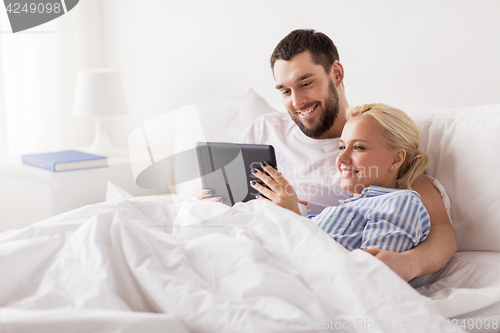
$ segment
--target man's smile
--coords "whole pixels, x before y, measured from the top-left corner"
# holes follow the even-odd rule
[[[304,110],[297,111],[297,114],[303,119],[307,119],[312,117],[316,112],[318,104],[316,104]]]

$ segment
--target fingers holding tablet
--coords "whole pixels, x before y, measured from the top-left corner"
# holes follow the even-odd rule
[[[257,169],[252,169],[252,175],[262,181],[267,187],[254,180],[250,180],[250,185],[264,196],[270,201],[282,207],[295,212],[300,215],[300,210],[298,204],[297,194],[293,188],[283,176],[281,173],[271,166],[264,162],[260,165],[262,165],[264,172]]]
[[[213,191],[208,189],[200,189],[195,192],[194,197],[201,201],[201,200],[208,201],[219,202],[223,202],[223,199],[220,197],[212,197]]]

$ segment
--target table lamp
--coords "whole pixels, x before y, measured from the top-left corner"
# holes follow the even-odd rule
[[[73,112],[73,116],[87,116],[92,117],[96,125],[96,132],[94,140],[89,152],[100,155],[108,156],[113,154],[117,150],[110,141],[108,133],[108,129],[110,117],[128,113],[123,89],[118,71],[111,69],[97,69],[91,70],[80,71],[78,75],[76,89]]]

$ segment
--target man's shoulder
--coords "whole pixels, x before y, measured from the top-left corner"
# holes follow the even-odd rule
[[[264,124],[287,124],[293,125],[294,123],[288,114],[289,113],[281,112],[273,112],[271,113],[265,114],[256,119],[253,124],[258,123],[258,122]]]
[[[296,126],[287,113],[283,112],[273,112],[261,116],[254,121],[244,132],[240,140],[241,142],[252,143],[266,143],[266,141],[271,140],[276,136],[284,135]]]

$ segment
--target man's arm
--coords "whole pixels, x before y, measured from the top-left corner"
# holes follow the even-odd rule
[[[422,175],[415,183],[412,188],[420,194],[422,201],[428,212],[431,220],[431,228],[427,238],[421,243],[414,248],[408,251],[400,253],[395,253],[377,249],[370,249],[366,251],[374,255],[388,266],[400,276],[407,281],[409,281],[416,277],[433,273],[443,268],[446,264],[457,251],[457,243],[455,235],[440,195],[436,188]]]

